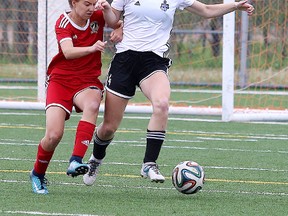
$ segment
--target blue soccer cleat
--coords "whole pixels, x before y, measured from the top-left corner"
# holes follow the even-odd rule
[[[34,172],[32,170],[30,174],[30,178],[32,185],[32,189],[34,193],[39,194],[48,194],[47,185],[48,182],[46,178],[44,177],[45,178],[40,178],[32,173]]]
[[[70,176],[75,177],[79,175],[83,175],[88,172],[89,168],[89,165],[87,164],[83,164],[78,162],[74,160],[74,161],[71,162],[67,170],[67,175]]]

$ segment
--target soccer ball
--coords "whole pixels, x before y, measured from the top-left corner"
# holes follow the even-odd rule
[[[205,176],[203,168],[196,162],[192,161],[183,161],[178,164],[173,170],[172,177],[172,182],[175,188],[180,192],[184,194],[192,194],[196,193],[200,190],[202,189],[204,182]]]

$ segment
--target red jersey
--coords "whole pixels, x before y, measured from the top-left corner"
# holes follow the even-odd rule
[[[101,52],[99,51],[87,55],[80,58],[72,59],[66,59],[61,49],[60,43],[64,40],[72,40],[74,47],[84,47],[93,45],[98,40],[103,40],[103,31],[105,23],[102,11],[95,11],[92,16],[88,19],[87,24],[83,27],[77,26],[69,17],[66,13],[62,14],[57,20],[55,25],[55,29],[59,52],[52,60],[48,67],[47,74],[50,80],[65,82],[76,85],[87,82],[96,81],[101,74]]]

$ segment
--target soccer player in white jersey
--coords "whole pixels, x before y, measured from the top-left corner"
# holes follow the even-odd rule
[[[46,115],[46,131],[45,135],[39,143],[35,163],[30,175],[33,192],[39,194],[48,194],[45,174],[51,159],[57,146],[61,140],[64,132],[65,121],[69,119],[74,105],[76,112],[83,112],[82,117],[77,126],[74,147],[69,166],[67,170],[67,175],[74,176],[86,174],[90,166],[81,162],[85,154],[94,132],[99,108],[102,97],[103,85],[98,78],[101,74],[101,54],[104,50],[107,42],[103,42],[103,32],[106,20],[108,25],[109,17],[104,16],[101,10],[94,11],[97,0],[68,0],[71,8],[71,12],[66,12],[61,15],[56,22],[55,27],[56,35],[59,49],[59,53],[54,57],[49,65],[47,72]],[[122,28],[112,32],[110,40],[113,42],[117,42],[122,39]],[[119,27],[118,23],[114,27]],[[111,28],[115,25],[112,23]]]
[[[238,10],[246,11],[248,15],[252,15],[254,10],[253,6],[247,2],[247,0],[237,2],[222,4],[207,5],[195,0],[114,0],[111,5],[113,10],[105,7],[105,0],[98,0],[98,6],[105,13],[113,17],[112,10],[115,15],[115,22],[119,20],[122,15],[124,16],[123,40],[116,45],[117,51],[112,61],[105,86],[106,92],[104,119],[94,134],[94,147],[93,152],[89,160],[90,166],[90,170],[83,176],[83,180],[86,185],[92,185],[96,179],[100,164],[105,156],[107,147],[111,142],[118,127],[123,117],[124,111],[130,98],[134,97],[136,86],[140,87],[142,92],[152,104],[153,110],[147,129],[146,142],[146,150],[143,161],[142,167],[140,172],[142,177],[147,178],[154,182],[164,182],[165,178],[160,172],[156,162],[160,153],[161,147],[164,141],[167,124],[170,93],[170,85],[168,77],[168,71],[171,61],[167,58],[169,50],[169,46],[168,42],[173,24],[174,16],[176,9],[185,10],[189,12],[194,13],[206,18],[218,17],[233,11]]]

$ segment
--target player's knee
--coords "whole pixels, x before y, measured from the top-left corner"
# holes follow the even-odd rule
[[[61,141],[63,134],[63,132],[61,131],[49,131],[48,134],[47,132],[45,137],[47,142],[51,145],[56,145]]]
[[[165,98],[163,99],[161,99],[157,101],[154,103],[153,104],[153,112],[160,115],[168,115],[169,107],[169,100]]]
[[[101,134],[104,139],[105,137],[105,140],[109,139],[114,136],[115,131],[116,133],[117,128],[112,126],[113,125],[107,125],[103,124],[101,127]]]

